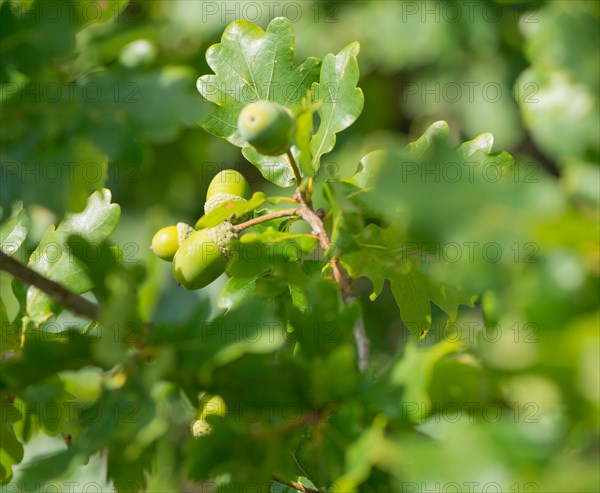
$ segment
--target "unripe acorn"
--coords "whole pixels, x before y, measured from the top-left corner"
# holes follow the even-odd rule
[[[285,107],[277,103],[263,100],[246,105],[242,110],[238,118],[238,129],[241,136],[259,152],[266,155],[277,156],[285,153],[292,144],[295,125],[294,119]]]
[[[231,223],[225,222],[215,227],[194,232],[182,242],[173,259],[173,275],[177,282],[185,288],[191,290],[200,289],[208,285],[218,278],[224,271],[227,263],[227,259],[232,253],[230,246],[238,237],[237,232]]]
[[[194,230],[193,228],[185,223],[180,222],[175,226],[168,226],[160,229],[153,237],[151,247],[152,251],[159,257],[168,261],[172,261],[179,246]]]
[[[252,197],[252,193],[249,184],[243,175],[235,170],[227,169],[218,173],[210,182],[207,192],[207,199],[204,206],[205,215],[223,204],[231,203],[233,205],[237,202],[244,202]],[[246,216],[240,217],[233,216],[227,219],[234,224],[250,219]]]
[[[173,225],[162,228],[156,232],[152,239],[151,248],[154,254],[163,259],[169,261],[173,260],[173,258],[179,247],[177,226]]]
[[[247,200],[251,198],[252,194],[250,187],[245,177],[237,171],[232,169],[225,169],[216,174],[211,181],[208,187],[206,197],[208,201],[214,196],[218,194],[227,194],[237,196]]]

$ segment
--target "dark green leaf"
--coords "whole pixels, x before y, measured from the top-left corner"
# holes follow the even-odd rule
[[[473,306],[473,297],[450,285],[443,284],[419,271],[419,266],[411,257],[410,252],[405,251],[406,245],[398,231],[392,228],[384,229],[371,224],[355,237],[357,250],[343,254],[341,258],[353,277],[366,276],[373,282],[372,299],[378,298],[382,290],[385,278],[390,281],[391,290],[400,310],[400,316],[410,331],[418,337],[424,337],[431,325],[432,317],[430,301],[433,301],[449,315],[453,321],[456,316],[459,304]]]

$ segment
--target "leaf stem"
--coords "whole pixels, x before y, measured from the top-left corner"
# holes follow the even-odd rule
[[[290,166],[294,175],[295,181],[297,182],[297,186],[300,187],[302,182],[302,178],[297,164],[290,149],[286,152],[289,162]]]
[[[235,226],[236,231],[241,231],[245,229],[264,222],[275,219],[285,217],[290,217],[299,215],[298,213],[299,209],[285,209],[283,210],[277,211],[260,216],[236,225]]]
[[[0,270],[4,271],[20,279],[26,283],[34,286],[51,296],[54,300],[68,309],[72,312],[93,321],[97,321],[99,314],[99,308],[96,303],[92,302],[81,296],[77,295],[58,283],[47,278],[11,257],[4,252],[0,252]]]

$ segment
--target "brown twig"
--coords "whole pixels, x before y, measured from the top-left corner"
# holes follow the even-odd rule
[[[295,489],[303,493],[320,493],[319,491],[304,485],[296,481],[289,481],[274,474],[271,479],[276,482],[282,484]]]
[[[331,247],[331,241],[324,225],[323,220],[314,210],[311,202],[300,189],[301,178],[299,176],[299,170],[290,151],[288,151],[287,155],[294,173],[297,178],[298,186],[294,198],[300,202],[300,207],[297,213],[300,216],[309,224],[316,235],[323,250],[326,251]],[[365,371],[368,366],[369,360],[369,341],[367,337],[362,316],[359,316],[354,325],[353,332],[357,348],[358,358],[358,365],[360,372]],[[340,286],[345,304],[352,304],[356,299],[349,276],[345,273],[340,264],[337,255],[333,255],[329,260],[331,267],[334,279]]]
[[[92,302],[81,296],[75,294],[55,281],[50,280],[6,254],[0,251],[0,270],[4,271],[20,279],[26,283],[34,286],[51,296],[54,300],[72,312],[94,321],[98,320],[99,312],[99,308],[97,304]]]
[[[297,216],[299,209],[286,209],[277,211],[240,223],[235,226],[236,231],[241,231],[245,229],[264,222],[275,219],[285,217]]]
[[[320,245],[325,252],[331,247],[331,241],[326,231],[322,221],[308,204],[303,202],[299,214],[312,228],[317,235]],[[369,343],[364,326],[364,321],[360,315],[355,324],[353,330],[355,341],[357,346],[358,360],[358,366],[361,371],[365,371],[369,362]],[[351,304],[356,300],[350,279],[343,270],[336,255],[329,259],[334,279],[340,286],[343,298],[346,304]]]

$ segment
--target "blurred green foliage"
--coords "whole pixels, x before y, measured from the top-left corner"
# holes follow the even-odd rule
[[[389,2],[91,1],[0,0],[0,90],[2,250],[58,280],[83,293],[94,285],[93,297],[102,304],[102,324],[94,325],[56,308],[34,288],[1,272],[0,470],[4,491],[41,490],[49,485],[107,491],[248,491],[293,491],[271,481],[272,474],[326,491],[455,491],[600,492],[600,315],[599,306],[600,8],[598,2]],[[168,264],[153,257],[148,248],[153,231],[180,220],[193,224],[201,215],[206,186],[221,168],[237,168],[249,179],[253,190],[272,194],[276,188],[234,146],[200,129],[208,110],[195,86],[198,76],[214,72],[203,56],[229,23],[241,17],[264,27],[276,16],[287,16],[294,26],[297,64],[310,55],[322,59],[357,40],[364,111],[352,128],[336,135],[336,149],[323,155],[315,181],[315,202],[334,213],[328,223],[343,263],[356,279],[359,305],[344,306],[333,283],[321,279],[319,259],[293,262],[279,232],[266,229],[245,237],[246,244],[276,243],[270,258],[232,265],[230,281],[221,280],[199,292],[185,292],[172,281]],[[222,395],[228,407],[227,419],[209,416],[212,434],[195,440],[189,431],[203,392]],[[356,369],[351,329],[361,309],[371,343],[372,365],[365,375]],[[68,270],[46,264],[34,255],[50,243],[69,250]],[[309,254],[315,246],[306,230],[294,229],[293,252]]]

